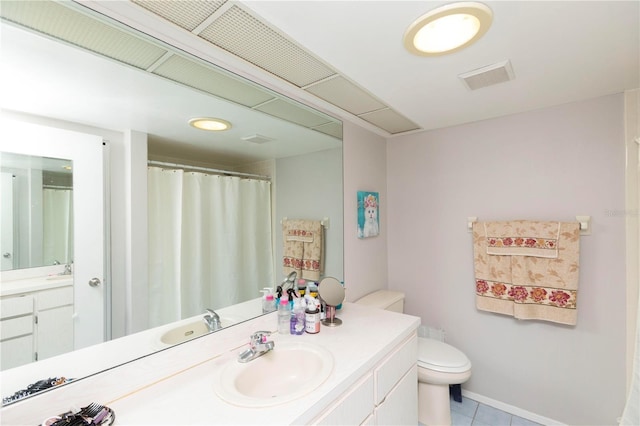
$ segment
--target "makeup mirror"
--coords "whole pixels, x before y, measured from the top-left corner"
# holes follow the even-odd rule
[[[336,307],[340,305],[345,299],[345,291],[343,285],[335,277],[326,277],[320,281],[318,288],[318,293],[320,297],[326,304],[326,318],[321,321],[323,325],[332,327],[341,325],[343,321],[335,317],[336,311]]]

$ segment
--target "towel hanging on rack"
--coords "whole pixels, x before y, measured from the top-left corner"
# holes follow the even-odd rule
[[[283,273],[285,276],[294,270],[298,275],[298,277],[313,281],[319,281],[322,271],[323,273],[324,241],[322,221],[316,220],[301,220],[283,219],[282,223],[283,235]]]
[[[578,222],[551,222],[512,221],[504,222],[473,223],[474,264],[476,287],[476,307],[481,310],[511,315],[519,319],[536,319],[572,325],[577,323],[577,298],[579,267],[579,250],[580,228]],[[528,237],[530,240],[529,245],[537,249],[532,251],[517,250]],[[491,246],[506,247],[504,251],[491,250]],[[555,258],[549,253],[557,253]]]

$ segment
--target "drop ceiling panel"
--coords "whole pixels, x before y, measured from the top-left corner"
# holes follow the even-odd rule
[[[282,118],[305,127],[316,127],[329,122],[330,120],[320,115],[300,106],[291,103],[281,99],[277,99],[271,102],[268,102],[253,109],[255,109],[276,117]]]
[[[338,76],[313,85],[305,90],[351,113],[357,115],[381,109],[385,107],[385,105],[343,77]]]
[[[418,125],[409,120],[405,117],[390,109],[385,109],[361,115],[359,117],[368,122],[387,131],[392,134],[394,134],[421,129]]]
[[[227,76],[211,68],[188,59],[174,55],[158,66],[153,73],[222,98],[250,107],[264,103],[275,97],[269,93],[238,80]]]
[[[166,53],[167,50],[110,26],[88,16],[77,12],[55,2],[29,1],[2,1],[0,12],[3,18],[43,33],[138,68],[146,69]]]
[[[226,0],[208,1],[196,0],[198,1],[188,0],[182,0],[178,1],[172,0],[132,0],[132,2],[189,31],[193,30],[226,3]]]
[[[304,50],[280,34],[258,20],[237,6],[233,6],[226,11],[198,35],[202,38],[255,65],[299,87],[305,86],[333,75],[334,71],[326,66]]]
[[[322,125],[318,126],[313,129],[325,134],[332,136],[339,139],[342,139],[343,128],[341,123],[332,122]]]

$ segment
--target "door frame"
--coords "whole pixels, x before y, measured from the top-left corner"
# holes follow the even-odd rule
[[[3,115],[0,119],[2,136],[0,140],[0,151],[40,156],[71,159],[74,167],[74,325],[74,350],[104,342],[109,336],[109,326],[106,315],[108,308],[110,284],[108,280],[108,258],[106,225],[105,194],[105,158],[107,151],[101,136],[84,133],[15,120]],[[37,268],[33,271],[3,271],[2,280],[31,273],[37,273],[51,267]],[[87,282],[94,277],[98,278],[102,283],[96,287],[90,287]],[[69,143],[60,144],[59,139]],[[89,236],[88,241],[80,238]],[[90,215],[82,214],[91,211]]]

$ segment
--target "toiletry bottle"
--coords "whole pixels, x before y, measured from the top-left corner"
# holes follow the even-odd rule
[[[290,334],[290,321],[291,311],[288,298],[284,294],[280,299],[278,306],[278,311],[277,315],[278,319],[278,332],[281,334]]]
[[[290,333],[294,335],[301,335],[305,330],[305,310],[304,299],[300,298],[296,298],[294,301],[294,308],[291,315],[290,326]]]
[[[294,288],[291,288],[287,290],[287,294],[290,306],[290,310],[293,311],[293,308],[294,300],[297,296]]]
[[[309,283],[308,288],[309,293],[313,298],[318,299],[318,284],[314,282],[310,282],[312,283]]]
[[[342,303],[340,303],[340,304],[336,306],[336,310],[338,310],[342,308]],[[341,281],[341,284],[343,288],[344,286],[344,281]]]
[[[317,300],[311,297],[309,303],[307,306],[305,313],[305,332],[311,334],[317,334],[320,330],[320,315],[318,307]]]
[[[301,298],[305,296],[306,290],[307,285],[305,280],[301,278],[302,279],[299,279],[297,284],[298,290],[299,295]]]
[[[276,304],[274,296],[271,289],[269,288],[264,288],[264,289],[260,291],[264,293],[264,295],[262,301],[262,311],[263,313],[267,313],[272,312],[276,310]]]

